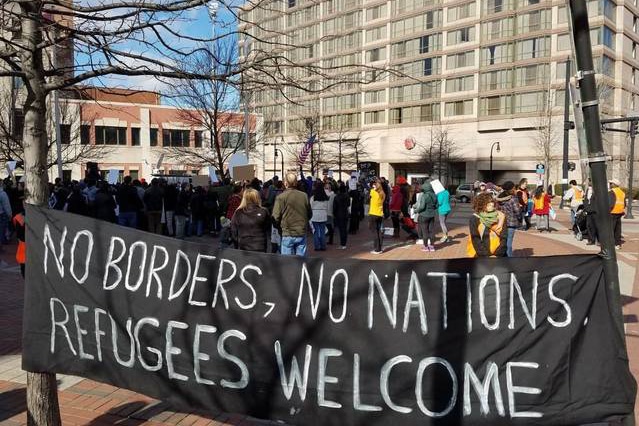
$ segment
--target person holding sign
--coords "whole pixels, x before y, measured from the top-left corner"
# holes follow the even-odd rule
[[[383,239],[384,201],[386,198],[386,194],[383,190],[381,180],[376,177],[372,183],[372,188],[370,192],[369,215],[369,226],[374,235],[374,250],[370,253],[375,254],[379,254],[383,253],[382,246]]]
[[[473,208],[475,212],[471,218],[469,224],[469,229],[470,233],[467,245],[467,253],[469,257],[502,257],[506,256],[507,246],[506,217],[504,213],[496,210],[494,199],[490,193],[481,193],[474,198],[473,203]]]
[[[231,236],[236,248],[240,250],[259,252],[267,252],[267,238],[270,233],[271,225],[270,216],[268,210],[262,207],[259,192],[252,188],[246,188],[243,193],[243,196],[240,204],[235,212],[231,221]]]

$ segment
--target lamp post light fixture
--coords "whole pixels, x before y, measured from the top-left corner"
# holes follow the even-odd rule
[[[496,145],[496,152],[499,153],[500,151],[500,142],[495,142],[491,145],[490,156],[490,167],[489,174],[490,182],[493,182],[493,150]]]
[[[279,156],[281,161],[281,179],[284,179],[284,158],[283,154],[281,150],[275,147],[274,154],[276,160],[279,152]],[[274,162],[274,169],[276,168],[276,164]]]

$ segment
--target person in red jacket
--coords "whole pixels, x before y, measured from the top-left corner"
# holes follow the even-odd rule
[[[12,220],[18,241],[18,245],[16,253],[16,260],[19,264],[22,277],[24,278],[25,274],[26,255],[25,232],[25,217],[23,212],[19,212],[14,216]]]
[[[394,231],[393,236],[394,238],[398,238],[400,235],[400,216],[402,213],[402,207],[404,203],[404,194],[401,189],[401,183],[400,176],[397,180],[391,191],[391,197],[389,205],[389,209],[391,213],[391,217]]]
[[[543,186],[536,187],[533,197],[533,213],[536,217],[536,227],[539,232],[543,232],[544,229],[550,233],[549,217],[551,206],[551,196],[545,193]],[[544,221],[546,225],[546,228],[543,228]]]

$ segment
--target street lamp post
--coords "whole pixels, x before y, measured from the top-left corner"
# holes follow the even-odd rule
[[[493,182],[493,150],[496,145],[498,154],[500,151],[500,142],[495,142],[491,145],[490,156],[490,168],[489,173],[490,181]]]
[[[279,156],[281,161],[281,174],[283,180],[284,176],[284,158],[283,154],[281,150],[276,148],[274,152],[275,158],[276,160],[279,152]],[[274,161],[274,169],[276,168],[276,164]]]

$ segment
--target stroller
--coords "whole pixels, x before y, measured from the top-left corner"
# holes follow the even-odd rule
[[[575,222],[573,226],[573,231],[575,238],[579,241],[583,241],[584,237],[588,235],[587,226],[587,219],[586,217],[588,213],[585,210],[583,205],[578,207],[575,217]]]

